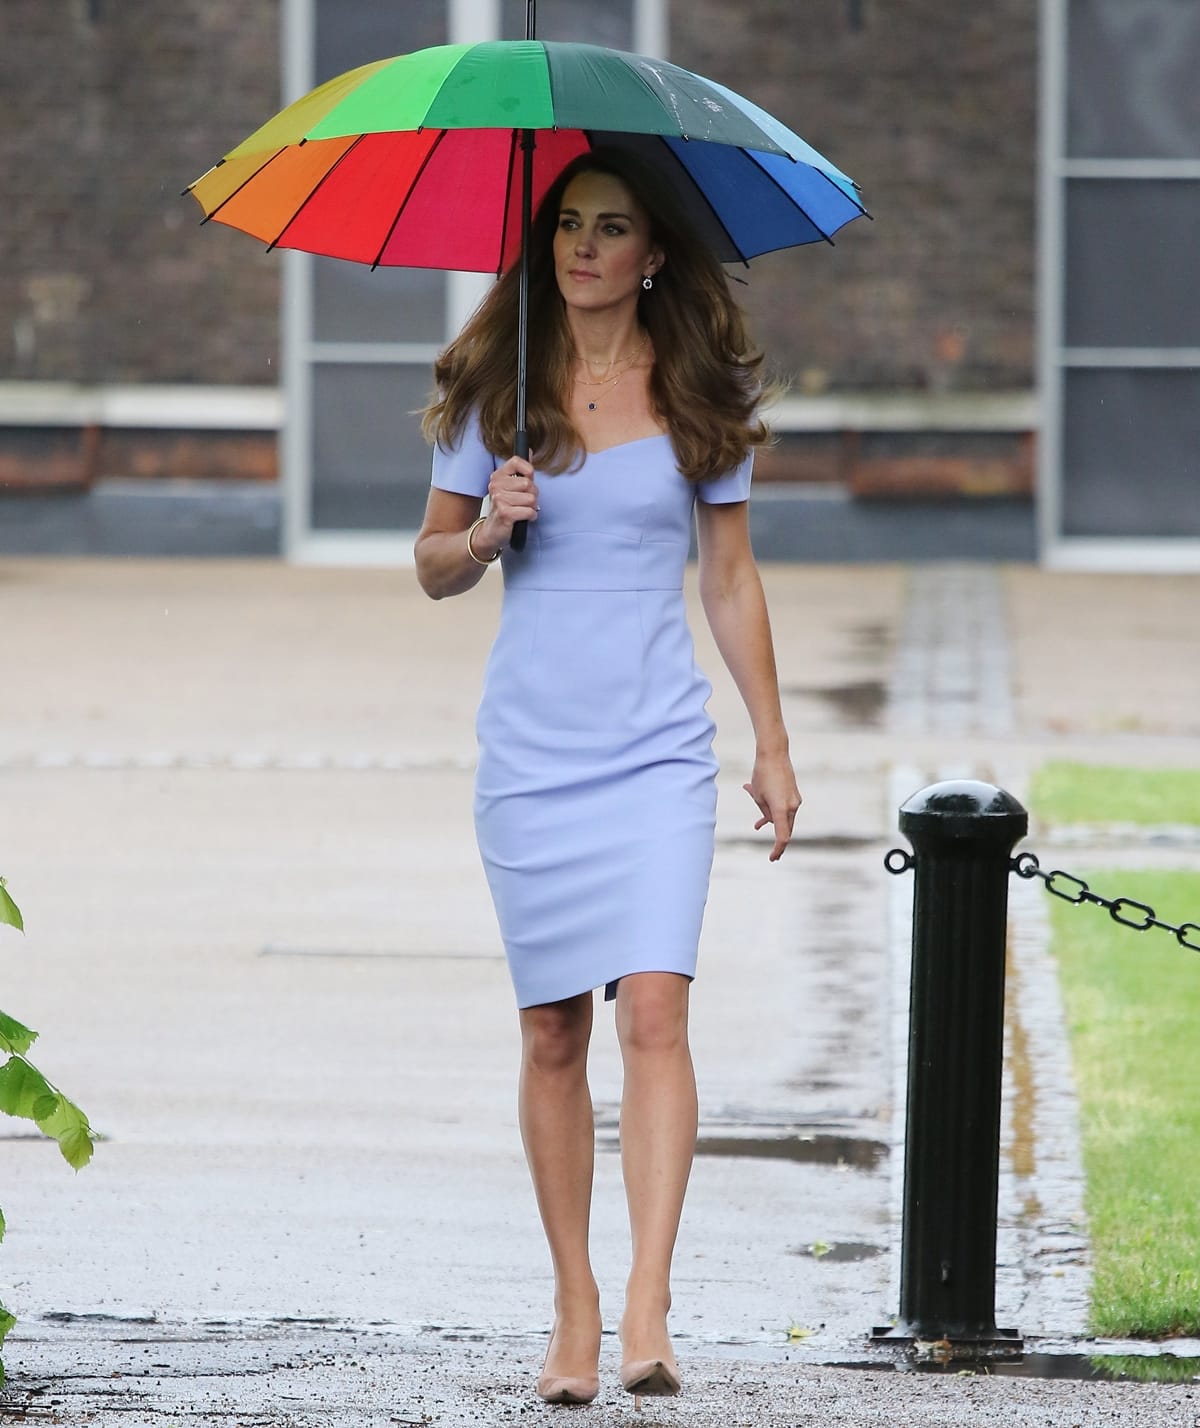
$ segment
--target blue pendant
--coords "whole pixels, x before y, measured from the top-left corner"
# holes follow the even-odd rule
[[[588,402],[588,410],[593,412],[596,408],[596,404],[593,402]]]

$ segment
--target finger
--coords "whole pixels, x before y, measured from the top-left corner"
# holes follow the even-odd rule
[[[539,501],[536,491],[517,492],[513,493],[503,489],[491,491],[491,514],[508,527],[518,521],[534,519],[539,508]]]
[[[776,832],[775,844],[770,855],[770,861],[777,861],[782,855],[789,843],[793,834],[796,809],[789,805],[781,817],[776,817],[770,820],[774,825]]]
[[[768,806],[764,800],[757,792],[751,783],[747,783],[742,786],[763,814],[769,816]]]
[[[529,462],[514,456],[493,471],[493,477],[499,479],[504,485],[510,485],[531,479],[535,470]]]
[[[533,468],[529,463],[514,457],[493,471],[489,480],[489,494],[494,495],[501,491],[516,492],[530,489],[533,482]]]
[[[489,493],[518,494],[537,491],[532,472],[524,473],[508,470],[505,466],[495,470],[489,479]]]

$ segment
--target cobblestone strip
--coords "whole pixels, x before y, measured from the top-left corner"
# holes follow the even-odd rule
[[[908,735],[982,733],[995,736],[1009,734],[1014,726],[1006,614],[1000,577],[992,567],[983,565],[933,565],[914,568],[909,574],[907,594],[889,690],[889,720],[892,733]]]
[[[1003,1292],[1005,1308],[1027,1335],[1080,1338],[1086,1334],[1090,1286],[1090,1264],[1084,1207],[1085,1187],[1077,1104],[1066,1024],[1056,965],[1050,951],[1050,926],[1043,889],[1013,879],[1010,884],[1009,943],[1001,1165],[998,1300]]]
[[[889,1020],[891,1080],[891,1182],[889,1199],[891,1255],[889,1269],[889,1304],[898,1310],[900,1289],[900,1257],[903,1205],[904,1155],[905,1151],[913,889],[912,875],[888,876],[888,930],[890,998]],[[912,766],[897,766],[892,772],[889,785],[889,805],[894,810],[930,780],[925,772]],[[894,846],[906,847],[906,840],[896,831]]]

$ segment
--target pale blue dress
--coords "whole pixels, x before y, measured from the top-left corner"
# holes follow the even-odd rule
[[[661,434],[588,455],[579,471],[537,478],[540,512],[522,552],[503,552],[505,590],[499,629],[489,658],[477,721],[479,756],[475,795],[475,828],[520,1008],[554,1002],[604,985],[611,997],[621,976],[643,971],[667,971],[693,978],[713,854],[716,798],[713,723],[705,708],[712,687],[696,666],[682,589],[696,498],[714,504],[747,500],[753,457],[726,476],[694,485],[680,475],[669,438]],[[453,452],[435,448],[432,483],[440,489],[480,498],[501,460],[486,451],[472,423]]]

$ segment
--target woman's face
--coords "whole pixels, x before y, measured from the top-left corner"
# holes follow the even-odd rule
[[[648,216],[624,183],[614,176],[597,172],[578,174],[568,185],[561,201],[553,251],[558,285],[568,307],[596,312],[635,300],[640,293],[643,276],[656,272],[663,262],[663,252],[652,244]]]

